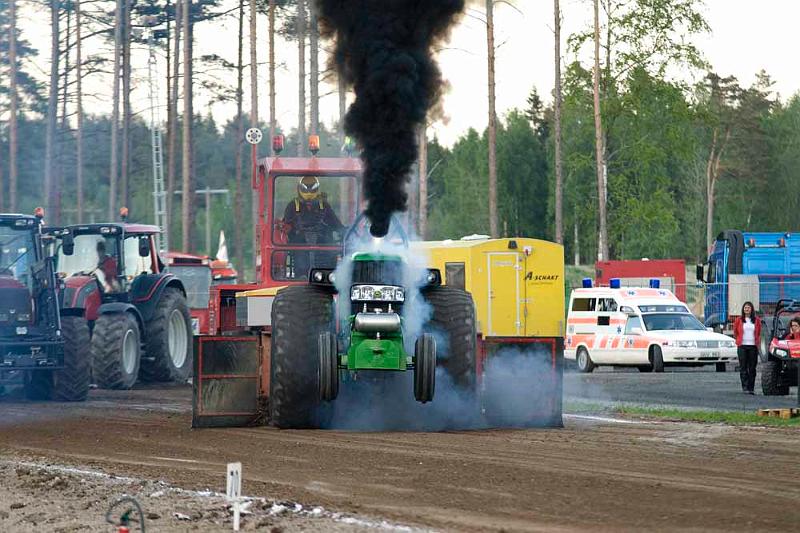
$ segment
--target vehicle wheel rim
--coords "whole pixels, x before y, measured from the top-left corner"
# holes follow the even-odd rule
[[[578,356],[578,364],[580,368],[586,368],[586,356],[585,352],[580,352]]]
[[[176,368],[181,368],[184,364],[186,360],[186,352],[187,342],[186,338],[187,330],[183,315],[178,309],[174,309],[170,315],[168,323],[168,341],[170,357],[173,363]]]
[[[135,367],[138,348],[137,344],[138,342],[135,333],[132,329],[127,330],[123,339],[123,348],[122,352],[123,356],[123,367],[127,375],[133,374]]]

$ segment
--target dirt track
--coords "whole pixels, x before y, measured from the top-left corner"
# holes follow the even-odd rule
[[[190,430],[189,389],[119,393],[93,391],[91,401],[81,405],[31,404],[6,400],[0,403],[0,459],[71,465],[139,479],[161,480],[183,489],[224,491],[225,463],[240,460],[244,466],[244,494],[289,500],[418,527],[451,530],[653,530],[794,531],[800,518],[800,467],[797,430],[727,427],[718,425],[613,423],[569,417],[564,430],[507,430],[437,433],[360,433],[308,431],[282,431],[266,428],[216,430]]]

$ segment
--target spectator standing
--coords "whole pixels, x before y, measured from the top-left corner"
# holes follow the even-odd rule
[[[761,324],[756,314],[753,304],[748,301],[742,307],[741,314],[734,321],[734,335],[736,340],[742,390],[746,394],[754,395],[754,390],[758,359],[758,341],[761,335]]]

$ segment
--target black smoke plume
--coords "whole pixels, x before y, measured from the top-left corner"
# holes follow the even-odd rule
[[[371,233],[378,238],[386,235],[392,213],[406,210],[407,196],[405,189],[411,168],[417,157],[417,130],[428,110],[439,98],[442,86],[441,74],[432,56],[433,46],[446,36],[450,27],[464,7],[464,0],[317,0],[323,34],[334,39],[336,44],[334,60],[339,75],[354,88],[356,99],[346,115],[345,130],[361,145],[364,164],[364,192],[368,205],[366,213],[371,223]]]

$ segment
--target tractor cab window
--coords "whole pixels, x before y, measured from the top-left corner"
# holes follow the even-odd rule
[[[152,254],[145,257],[139,256],[139,235],[128,235],[124,241],[124,274],[128,281],[132,281],[137,276],[143,273],[154,273],[152,261]]]
[[[277,176],[274,182],[273,220],[272,243],[277,249],[271,256],[272,277],[276,280],[287,281],[306,281],[311,268],[335,268],[345,234],[356,218],[359,208],[358,184],[355,176]]]
[[[119,263],[118,242],[116,236],[107,236],[99,234],[79,234],[74,237],[75,246],[73,255],[64,255],[63,246],[59,246],[57,258],[57,271],[60,276],[67,277],[80,275],[95,276],[105,292],[112,292],[118,290]]]
[[[352,176],[277,176],[274,183],[274,202],[272,208],[274,224],[273,244],[293,246],[339,246],[347,229],[353,222],[358,212],[358,188],[356,178]]]
[[[28,287],[32,287],[31,266],[36,262],[34,237],[29,227],[24,230],[6,226],[0,226],[0,284],[4,283],[9,284],[18,283]]]

